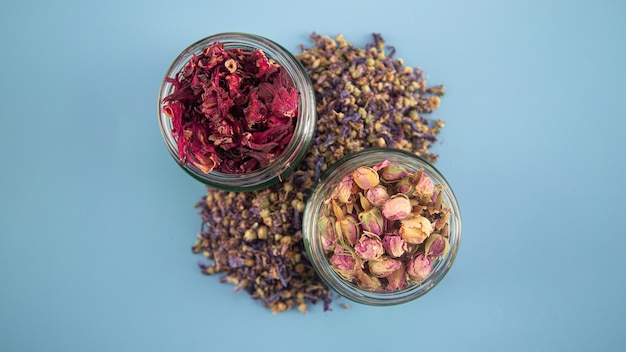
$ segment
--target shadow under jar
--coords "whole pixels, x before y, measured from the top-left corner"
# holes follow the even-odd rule
[[[174,61],[169,68],[161,85],[158,98],[158,113],[160,129],[167,148],[171,155],[186,172],[197,180],[212,188],[233,191],[248,191],[267,187],[283,179],[292,172],[305,155],[312,141],[316,128],[316,109],[314,92],[309,77],[301,63],[288,51],[278,44],[264,37],[243,33],[220,33],[202,39],[185,49]],[[287,143],[281,120],[282,116],[276,117],[269,102],[252,122],[248,116],[248,110],[259,108],[250,103],[249,92],[238,97],[240,106],[221,109],[222,113],[230,116],[215,118],[208,112],[211,108],[219,111],[224,100],[234,99],[235,94],[231,89],[228,99],[217,98],[212,107],[197,98],[197,104],[188,111],[204,113],[207,118],[217,120],[210,122],[197,118],[196,123],[211,123],[215,130],[224,131],[224,136],[218,136],[212,131],[201,137],[196,136],[196,130],[188,129],[186,125],[178,126],[173,123],[171,101],[166,103],[168,98],[181,87],[176,87],[174,79],[183,75],[183,71],[192,59],[203,53],[205,48],[220,42],[225,50],[238,50],[252,53],[260,50],[270,65],[269,70],[282,69],[282,78],[296,93],[294,105],[297,109],[292,121],[292,134]],[[241,158],[240,163],[231,160],[231,164],[242,169],[236,172],[224,172],[215,168],[210,149],[220,149],[221,157]],[[251,80],[245,78],[238,82],[222,77],[211,81],[227,90],[233,85],[242,84]],[[185,149],[181,140],[184,136],[194,138],[195,145],[202,144],[194,154]],[[281,92],[266,90],[267,86],[251,88],[264,92],[266,99],[274,99]],[[269,121],[273,123],[274,129],[268,132],[258,128]],[[195,87],[196,95],[202,99],[209,89]],[[225,67],[235,73],[239,67],[231,62],[224,62]],[[247,169],[243,166],[246,162],[257,163],[259,167],[251,167]],[[248,128],[256,129],[266,135],[249,133]],[[278,153],[272,153],[277,144],[283,148]],[[210,161],[211,167],[204,166],[202,160]],[[280,131],[278,136],[271,136],[274,130]],[[210,154],[197,154],[208,149]],[[225,127],[215,126],[222,123]]]
[[[378,306],[395,305],[416,299],[427,293],[441,281],[453,265],[461,241],[461,216],[455,195],[444,177],[429,163],[413,153],[391,148],[371,148],[346,156],[329,168],[313,191],[305,208],[303,222],[303,241],[312,266],[327,285],[341,295],[358,303]]]

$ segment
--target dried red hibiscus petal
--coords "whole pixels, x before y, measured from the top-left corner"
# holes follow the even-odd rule
[[[266,57],[262,50],[226,49],[222,43],[217,42],[207,46],[199,55],[193,55],[176,77],[166,79],[174,86],[173,92],[163,99],[163,112],[172,119],[172,133],[177,142],[179,157],[182,163],[191,163],[207,174],[213,170],[225,173],[247,173],[266,166],[281,154],[293,136],[298,112],[298,92],[282,67]]]

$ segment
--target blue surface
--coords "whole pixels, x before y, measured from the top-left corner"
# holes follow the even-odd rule
[[[3,130],[0,149],[0,351],[285,351],[360,350],[487,351],[619,351],[626,342],[625,231],[620,227],[626,195],[624,154],[626,58],[626,1],[457,1],[343,2],[320,0],[302,5],[285,1],[111,1],[3,1],[0,12],[0,98]],[[157,126],[156,96],[164,72],[178,53],[196,39],[223,31],[243,31],[267,36],[295,52],[312,31],[333,36],[339,32],[355,44],[365,45],[371,32],[380,32],[407,64],[423,67],[431,83],[445,83],[448,92],[435,116],[446,119],[437,165],[455,189],[463,212],[463,241],[456,263],[444,281],[426,296],[403,306],[380,308],[355,305],[324,313],[319,305],[304,316],[296,311],[274,315],[231,287],[199,273],[190,250],[200,223],[193,205],[204,193],[204,187],[182,172],[167,153]]]

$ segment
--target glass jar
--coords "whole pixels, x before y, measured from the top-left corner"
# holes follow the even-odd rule
[[[167,148],[171,155],[188,174],[210,187],[232,191],[247,191],[267,187],[284,178],[295,169],[306,153],[312,141],[316,128],[316,106],[314,91],[307,72],[300,62],[288,51],[277,43],[257,35],[242,33],[222,33],[210,36],[200,40],[185,49],[173,62],[169,68],[161,85],[158,98],[158,114],[160,129]],[[176,88],[167,80],[177,76],[193,56],[201,53],[203,49],[217,41],[223,44],[225,49],[262,50],[268,59],[272,60],[285,70],[294,87],[298,92],[298,113],[296,117],[296,123],[292,138],[279,156],[272,162],[266,166],[247,173],[232,174],[219,172],[215,170],[206,173],[191,163],[181,160],[179,156],[177,141],[172,132],[173,126],[172,120],[163,110],[163,99],[171,94]]]
[[[348,155],[343,158],[329,168],[311,194],[307,203],[303,217],[303,240],[310,262],[318,274],[328,286],[341,295],[355,302],[369,305],[382,306],[404,303],[415,299],[427,293],[441,281],[452,266],[459,248],[461,237],[461,216],[455,195],[445,179],[435,168],[426,161],[413,153],[402,150],[389,148],[372,148]],[[423,168],[423,173],[428,176],[434,185],[435,189],[441,189],[443,203],[450,211],[448,222],[447,238],[449,243],[449,251],[444,255],[432,260],[432,270],[418,282],[410,280],[407,287],[399,290],[390,291],[365,289],[342,276],[334,270],[329,261],[330,253],[326,253],[318,225],[321,215],[328,209],[334,190],[346,175],[350,175],[358,168],[362,166],[373,167],[387,160],[401,166],[414,173]],[[433,203],[437,192],[433,196],[427,196]],[[361,221],[358,226],[363,226]]]

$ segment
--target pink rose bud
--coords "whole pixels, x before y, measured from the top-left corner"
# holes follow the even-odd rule
[[[379,237],[375,234],[368,232],[364,232],[357,243],[354,248],[356,254],[361,258],[365,260],[374,260],[380,258],[384,252],[383,246],[381,241]]]
[[[409,199],[406,195],[402,194],[397,194],[386,201],[383,205],[382,209],[382,213],[384,217],[390,220],[399,220],[407,218],[411,213],[412,207],[411,203]]]
[[[330,251],[333,249],[336,242],[336,237],[334,229],[335,227],[335,218],[331,216],[322,215],[319,219],[317,224],[318,232],[322,240],[322,246],[325,251]]]
[[[410,174],[410,172],[405,168],[396,164],[392,164],[387,166],[380,169],[381,178],[386,181],[396,181],[401,179]]]
[[[335,223],[335,233],[339,242],[353,246],[356,244],[360,235],[360,228],[357,220],[352,216],[347,216],[343,219],[337,220]]]
[[[427,257],[425,257],[423,253],[419,255],[412,259],[414,260],[409,261],[407,268],[407,272],[411,278],[422,281],[424,279],[429,275],[432,270],[431,264]]]
[[[399,232],[401,236],[404,241],[410,244],[419,244],[423,243],[426,238],[433,232],[433,228],[431,222],[426,218],[421,216],[417,216],[407,219],[401,220],[401,226]]]
[[[425,253],[428,258],[431,259],[444,256],[449,252],[450,246],[448,240],[443,236],[439,234],[431,234],[428,238],[425,244]]]
[[[378,173],[374,169],[370,167],[362,166],[353,172],[352,177],[355,184],[363,190],[367,190],[372,188],[378,185],[380,180]]]
[[[347,250],[337,245],[333,254],[330,260],[331,265],[334,271],[338,274],[343,278],[347,280],[351,280],[354,276],[355,271],[357,268],[357,262],[353,255]]]
[[[367,199],[372,205],[381,207],[389,198],[389,195],[386,188],[381,185],[379,185],[366,191],[365,195]]]
[[[370,273],[375,276],[380,278],[385,277],[389,275],[400,268],[401,264],[399,260],[388,258],[383,259],[370,261],[368,262]]]
[[[402,236],[396,235],[386,234],[382,240],[383,247],[388,255],[392,257],[399,257],[403,255],[408,249],[407,244],[401,237]]]
[[[398,193],[409,194],[413,189],[412,181],[411,181],[410,177],[405,177],[396,183],[396,192]]]
[[[415,190],[417,194],[429,196],[433,195],[434,191],[434,185],[432,181],[426,174],[422,173],[419,180],[418,181],[415,185]]]
[[[368,210],[358,214],[358,217],[361,223],[361,228],[365,231],[373,233],[377,235],[381,235],[383,231],[383,218],[381,213],[378,208],[372,208]]]
[[[386,276],[387,282],[386,290],[391,292],[398,290],[402,290],[408,287],[406,276],[406,270],[404,264],[401,264],[399,269],[390,274],[391,275]]]
[[[353,181],[350,175],[346,175],[340,182],[334,190],[333,195],[340,203],[346,204],[353,203],[354,199],[353,195],[354,185]]]
[[[384,161],[374,166],[373,165],[373,169],[378,172],[379,171],[384,168],[392,164],[391,163],[391,162],[387,160]]]

